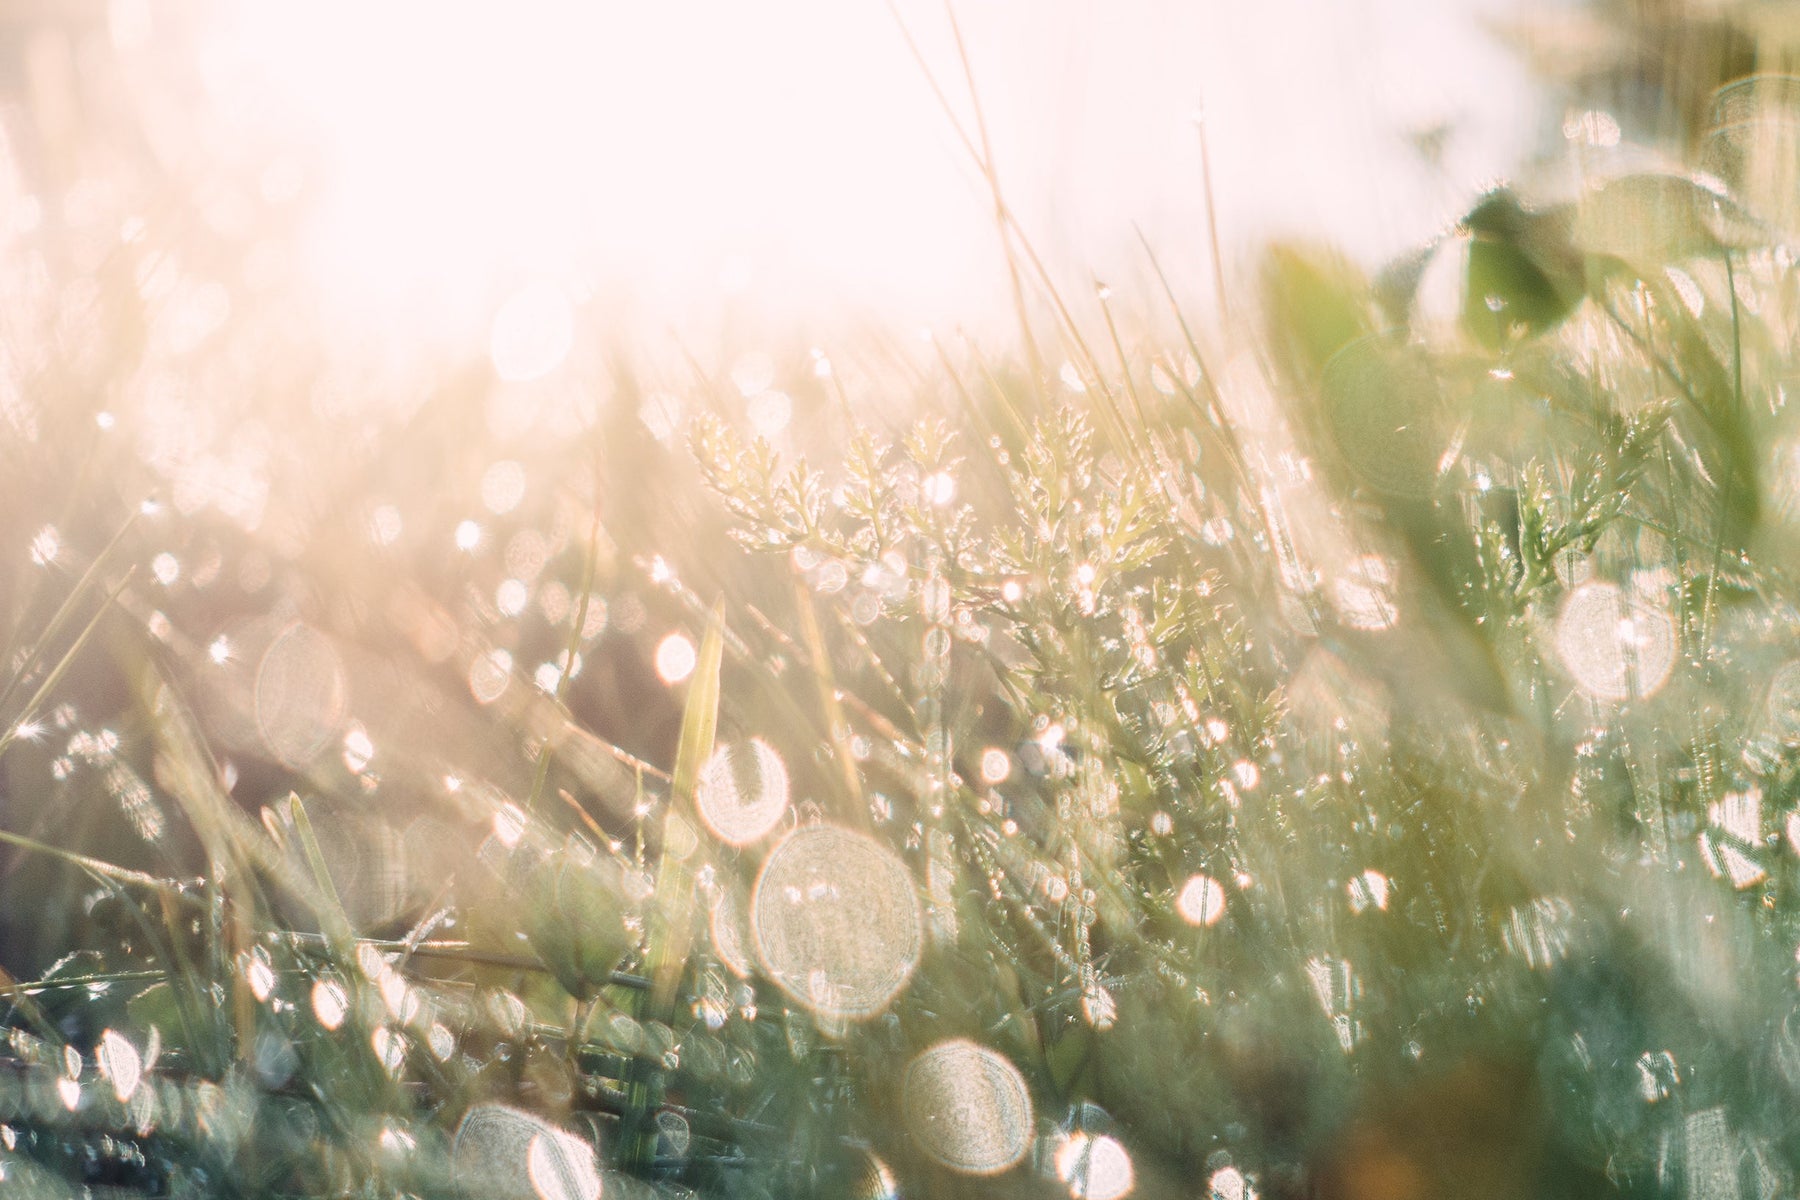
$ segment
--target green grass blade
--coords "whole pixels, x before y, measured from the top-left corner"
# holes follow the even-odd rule
[[[720,681],[724,642],[724,608],[721,600],[713,610],[698,650],[696,665],[687,696],[673,774],[673,792],[678,801],[691,801],[699,772],[713,752],[720,701]]]
[[[72,617],[81,599],[92,589],[103,566],[110,561],[113,552],[133,527],[137,518],[135,513],[123,524],[87,567],[27,652],[18,669],[0,690],[0,708],[10,701],[19,685],[26,679],[44,652]]]
[[[342,964],[354,963],[354,934],[303,804],[297,795],[290,793],[283,805],[284,815],[291,825],[317,892],[317,913],[328,942]]]
[[[54,691],[110,610],[114,601],[136,573],[133,568],[107,594],[101,605],[69,649],[46,676],[19,714],[0,737],[0,756],[4,755],[17,738],[22,725],[26,725]]]
[[[714,607],[699,648],[696,667],[689,685],[674,768],[672,792],[665,820],[655,892],[654,921],[648,955],[655,1007],[665,1009],[672,1003],[681,972],[689,956],[695,915],[692,871],[688,861],[698,834],[691,816],[696,779],[714,749],[720,703],[720,680],[724,646],[724,606],[722,600]]]

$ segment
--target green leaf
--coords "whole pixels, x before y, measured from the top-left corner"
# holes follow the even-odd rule
[[[1587,253],[1617,259],[1640,271],[1659,272],[1665,265],[1694,257],[1715,255],[1726,244],[1741,244],[1757,232],[1753,221],[1726,198],[1679,175],[1641,174],[1613,180],[1584,198],[1578,208],[1573,227],[1574,240]]]
[[[1345,346],[1373,330],[1367,283],[1352,265],[1333,254],[1287,245],[1278,245],[1267,251],[1262,270],[1271,327],[1278,343],[1285,345],[1293,359],[1289,364],[1303,379],[1316,379],[1328,360]]]
[[[1471,235],[1463,308],[1463,327],[1478,342],[1492,351],[1507,345],[1517,334],[1536,335],[1556,326],[1572,312],[1585,292],[1581,258],[1570,237],[1571,215],[1566,207],[1537,212],[1528,209],[1508,190],[1491,192],[1462,222]]]
[[[1088,1064],[1094,1045],[1094,1036],[1085,1026],[1075,1025],[1070,1028],[1054,1043],[1047,1048],[1045,1056],[1052,1080],[1061,1094],[1068,1095],[1076,1091],[1078,1082]]]
[[[620,897],[595,864],[579,862],[565,849],[536,865],[525,885],[526,935],[534,951],[570,994],[585,1001],[607,982],[629,948],[630,940],[621,912]]]
[[[1427,361],[1412,348],[1392,335],[1374,335],[1357,339],[1335,354],[1324,367],[1322,385],[1330,434],[1348,466],[1362,482],[1387,496],[1422,497],[1433,491],[1441,461],[1456,436],[1461,417],[1447,401]]]

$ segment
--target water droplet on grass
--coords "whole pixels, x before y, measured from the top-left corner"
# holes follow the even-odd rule
[[[115,1095],[121,1103],[128,1102],[139,1086],[143,1068],[141,1057],[135,1046],[124,1036],[108,1028],[102,1034],[96,1050],[96,1058],[101,1075],[111,1084]]]
[[[333,980],[319,979],[313,985],[311,1000],[314,1016],[326,1030],[336,1030],[342,1025],[349,1009],[349,997],[343,985]]]
[[[1620,701],[1651,696],[1666,682],[1673,667],[1677,649],[1674,621],[1668,611],[1627,594],[1615,584],[1595,581],[1579,586],[1564,599],[1555,626],[1556,654],[1583,693],[1597,699]]]
[[[510,683],[513,666],[512,654],[504,649],[496,648],[475,658],[469,668],[467,681],[472,695],[481,704],[489,704],[499,699]]]
[[[1316,956],[1307,960],[1305,970],[1320,1006],[1331,1023],[1341,1048],[1348,1054],[1361,1038],[1362,1028],[1354,1014],[1360,995],[1360,982],[1351,963],[1347,960],[1331,956]]]
[[[360,774],[367,769],[375,754],[375,748],[367,731],[359,724],[353,724],[345,734],[343,741],[342,758],[347,769],[354,774]]]
[[[451,1175],[459,1191],[471,1200],[597,1200],[602,1191],[602,1181],[593,1147],[585,1141],[529,1113],[501,1105],[485,1104],[471,1108],[458,1126],[452,1146]]]
[[[693,642],[681,633],[671,633],[662,639],[655,651],[655,670],[665,684],[674,684],[685,680],[693,671],[697,663],[697,652]]]
[[[1680,1081],[1680,1074],[1674,1056],[1666,1050],[1642,1053],[1636,1064],[1639,1075],[1639,1090],[1644,1100],[1649,1103],[1655,1103],[1670,1096]]]
[[[1359,914],[1371,909],[1386,910],[1389,901],[1390,883],[1385,874],[1373,869],[1362,872],[1350,880],[1346,887],[1352,911]]]
[[[1257,1200],[1257,1193],[1244,1174],[1235,1167],[1227,1166],[1214,1171],[1209,1180],[1208,1187],[1210,1200]]]
[[[823,825],[797,829],[772,850],[756,883],[750,902],[750,925],[757,956],[766,974],[796,1001],[823,1015],[861,1019],[880,1013],[907,982],[922,952],[923,930],[913,880],[902,862],[873,839],[841,828]]]
[[[1058,1178],[1066,1184],[1072,1200],[1119,1200],[1131,1191],[1135,1182],[1134,1170],[1129,1154],[1118,1140],[1108,1135],[1095,1136],[1085,1133],[1075,1133],[1062,1142],[1055,1155],[1055,1167]]]
[[[763,740],[754,738],[744,743],[721,745],[702,768],[696,784],[695,801],[699,817],[719,839],[733,846],[745,846],[758,840],[774,829],[789,808],[789,782],[786,768],[779,754]]]
[[[1572,943],[1573,908],[1565,898],[1551,896],[1538,898],[1526,904],[1512,907],[1501,929],[1503,943],[1507,949],[1521,958],[1532,968],[1546,968],[1566,957]]]
[[[240,964],[247,985],[258,1002],[266,1002],[275,989],[277,977],[265,951],[259,948],[243,956]]]
[[[1226,904],[1225,894],[1220,883],[1209,875],[1195,874],[1188,879],[1177,895],[1176,908],[1184,920],[1193,925],[1209,927],[1216,924],[1223,916]]]
[[[938,1043],[915,1058],[906,1071],[902,1098],[905,1123],[920,1148],[933,1160],[957,1172],[986,1175],[1007,1170],[1022,1159],[1032,1143],[1033,1110],[1025,1079],[1007,1058],[971,1041],[956,1039]]]
[[[57,559],[61,551],[61,538],[57,529],[51,525],[44,525],[32,538],[30,550],[31,561],[37,565],[48,565]]]

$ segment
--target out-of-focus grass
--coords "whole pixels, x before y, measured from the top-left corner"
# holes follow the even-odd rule
[[[585,324],[555,371],[505,382],[484,362],[398,362],[312,343],[254,238],[162,217],[102,253],[70,227],[11,241],[14,379],[6,406],[0,706],[8,1043],[0,1054],[0,1166],[8,1186],[54,1196],[108,1186],[171,1195],[1019,1194],[1272,1195],[1782,1194],[1796,1179],[1796,682],[1793,423],[1797,87],[1766,73],[1728,85],[1686,129],[1695,174],[1606,153],[1630,141],[1609,109],[1570,118],[1580,185],[1550,200],[1496,189],[1453,231],[1375,278],[1319,247],[1270,248],[1256,286],[1231,285],[1237,327],[1120,315],[1139,298],[1058,291],[985,170],[1016,287],[1017,353],[960,343],[756,351],[671,366],[614,352]],[[765,862],[792,829],[827,824],[860,868],[809,862],[792,897],[763,889]],[[950,1083],[907,1068],[926,1060],[984,1064]]]

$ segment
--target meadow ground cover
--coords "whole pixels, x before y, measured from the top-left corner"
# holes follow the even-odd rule
[[[1007,334],[857,328],[824,343],[758,328],[746,344],[623,343],[614,298],[555,274],[513,280],[474,345],[402,338],[321,310],[309,286],[307,167],[222,122],[199,150],[171,148],[171,113],[92,67],[94,30],[26,37],[0,254],[0,1180],[7,1196],[891,1196],[1248,1197],[1786,1196],[1800,1177],[1800,428],[1788,408],[1800,338],[1800,36],[1780,5],[1598,9],[1521,39],[1569,111],[1542,163],[1467,200],[1454,226],[1373,270],[1317,243],[1273,243],[1198,303],[1170,285],[1147,237],[1143,294],[1064,281],[1012,208],[965,90],[980,70],[921,62],[995,218]],[[113,5],[105,46],[133,45],[135,7]]]

